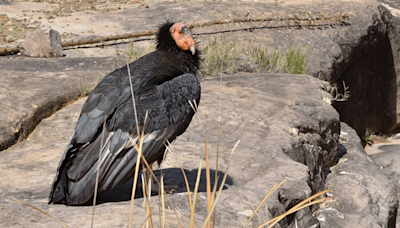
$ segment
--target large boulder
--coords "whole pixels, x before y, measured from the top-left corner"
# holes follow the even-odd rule
[[[389,130],[393,130],[397,129],[400,125],[400,114],[399,116],[400,110],[399,111],[400,103],[400,95],[399,91],[400,83],[399,76],[400,78],[400,35],[399,37],[400,29],[400,5],[398,1],[380,0],[381,3],[382,1],[382,5],[379,9],[382,15],[382,19],[387,25],[387,35],[390,42],[391,50],[390,48],[391,53],[388,53],[388,57],[392,56],[393,62],[392,66],[390,66],[390,70],[391,74],[395,73],[396,77],[395,76],[396,80],[393,80],[391,76],[389,79],[396,85],[396,92],[392,92],[396,95],[394,99],[396,101],[395,105],[396,109],[396,124]]]
[[[396,186],[398,199],[400,200],[400,133],[395,135],[387,138],[386,137],[380,140],[376,140],[374,144],[365,148],[367,153],[374,162],[379,168],[392,182]],[[398,213],[396,227],[400,227],[400,213]]]
[[[49,116],[69,103],[87,94],[100,80],[106,72],[102,68],[109,69],[113,69],[113,58],[59,58],[43,59],[37,58],[33,59],[17,57],[10,58],[5,58],[0,61],[0,68],[3,69],[1,76],[2,84],[0,88],[0,95],[2,108],[0,110],[0,116],[2,120],[0,123],[0,151],[4,150],[17,142],[26,138],[35,128],[42,119]]]
[[[345,123],[341,123],[341,130],[339,151],[340,159],[336,165],[332,167],[327,177],[325,188],[333,190],[332,195],[336,197],[338,201],[328,203],[317,212],[317,216],[321,223],[321,227],[396,227],[396,222],[399,200],[396,193],[396,189],[393,183],[383,171],[381,167],[376,166],[374,162],[368,156],[362,146],[356,132]]]
[[[179,168],[181,163],[188,176],[189,184],[194,187],[199,162],[204,158],[204,139],[201,120],[204,124],[210,155],[212,176],[215,175],[216,144],[218,120],[221,120],[221,136],[219,146],[218,174],[220,178],[225,174],[230,152],[237,140],[241,141],[234,154],[228,173],[228,180],[222,193],[217,208],[216,224],[220,227],[237,227],[245,224],[251,213],[272,185],[286,179],[286,183],[267,200],[268,209],[257,212],[259,217],[263,221],[283,213],[297,203],[314,193],[324,188],[325,170],[335,161],[339,131],[339,115],[328,102],[330,95],[321,89],[326,86],[324,82],[307,75],[265,74],[249,74],[224,77],[221,85],[218,79],[202,81],[202,98],[199,110],[186,133],[179,137],[173,145],[175,152],[168,155],[163,167],[165,176],[179,186],[178,193],[169,195],[175,206],[179,208],[181,222],[187,226],[190,212],[183,178]],[[73,227],[90,225],[91,207],[67,207],[63,205],[47,205],[47,198],[57,166],[69,137],[72,133],[84,98],[58,112],[41,123],[28,139],[5,151],[0,154],[0,169],[5,170],[0,177],[0,210],[0,225],[8,227],[32,226],[39,227],[51,226],[54,221],[28,207],[3,201],[14,197],[40,208]],[[95,223],[97,227],[124,226],[128,220],[130,194],[132,183],[128,183],[117,188],[100,194],[99,200],[102,204],[96,207]],[[318,220],[312,216],[310,209],[305,209],[283,220],[281,226],[286,227],[296,223],[308,226],[318,224]],[[203,173],[195,218],[198,225],[205,217],[205,178]],[[135,205],[134,223],[138,226],[145,217],[145,211],[140,207],[144,199],[138,198]],[[261,225],[260,219],[253,219],[249,226]],[[168,221],[170,227],[175,225],[176,220],[172,218]],[[158,197],[153,197],[153,209],[158,203]],[[24,219],[17,219],[16,215],[24,213]],[[158,210],[153,210],[154,217],[158,217]]]

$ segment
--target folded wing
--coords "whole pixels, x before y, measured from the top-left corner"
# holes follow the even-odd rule
[[[129,83],[127,76],[117,70],[104,79],[88,98],[83,108],[75,130],[65,151],[50,193],[50,203],[80,204],[85,202],[92,197],[99,164],[99,191],[111,188],[132,178],[136,163],[137,152],[129,140],[128,133],[136,142],[138,141],[135,116]],[[156,161],[161,162],[164,155],[166,139],[171,142],[186,130],[194,114],[189,102],[194,100],[198,103],[200,99],[200,84],[195,74],[187,73],[175,77],[169,80],[159,77],[163,81],[151,80],[138,80],[134,82],[135,99],[140,130],[145,132],[143,148],[143,155],[150,164]],[[147,121],[143,122],[147,111],[148,115]],[[99,157],[101,150],[101,160]]]

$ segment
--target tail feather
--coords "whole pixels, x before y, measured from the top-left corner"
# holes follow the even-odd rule
[[[60,177],[57,181],[57,183],[53,184],[53,185],[49,198],[49,204],[53,203],[56,204],[65,204],[67,203],[65,197],[67,193],[66,190],[67,188],[66,171],[65,169],[59,176]]]
[[[49,196],[49,204],[52,203],[62,203],[66,204],[67,203],[65,197],[67,193],[67,175],[66,158],[68,154],[68,153],[72,147],[71,142],[73,138],[73,134],[70,139],[67,147],[63,155],[59,164],[55,178],[52,184],[52,187]]]
[[[89,200],[93,194],[96,177],[96,172],[98,168],[98,157],[102,136],[100,133],[92,143],[83,145],[72,145],[71,140],[63,156],[59,165],[57,174],[53,183],[51,192],[49,196],[49,203],[63,203],[68,205],[75,204],[82,204]],[[102,150],[102,156],[100,170],[100,178],[105,175],[106,172],[113,162],[110,150],[110,138],[112,138],[112,132],[107,132]],[[92,148],[98,148],[97,151]],[[84,156],[89,154],[91,156]]]
[[[57,174],[55,178],[49,198],[49,203],[61,203],[71,205],[82,204],[86,202],[93,196],[95,187],[96,175],[98,168],[98,162],[100,162],[99,184],[98,187],[99,192],[114,187],[131,179],[135,169],[137,157],[137,152],[128,139],[126,133],[118,132],[106,132],[101,154],[101,160],[98,159],[98,151],[95,153],[92,148],[100,148],[99,144],[101,143],[101,134],[98,135],[96,140],[88,144],[77,146],[71,145],[71,140],[64,154],[59,166]],[[157,151],[164,151],[164,139],[154,140],[159,132],[155,131],[145,135],[143,146],[143,152],[149,163],[151,163],[157,160]],[[94,157],[84,156],[88,154]],[[137,137],[133,140],[137,141]]]

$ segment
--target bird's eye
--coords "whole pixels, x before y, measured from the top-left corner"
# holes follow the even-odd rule
[[[182,30],[179,30],[179,34],[182,34]]]

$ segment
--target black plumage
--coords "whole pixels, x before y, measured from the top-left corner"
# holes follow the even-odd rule
[[[130,180],[133,176],[137,157],[136,151],[129,140],[127,133],[137,140],[137,134],[135,116],[127,67],[126,66],[112,72],[104,77],[89,96],[83,107],[74,132],[61,159],[56,176],[54,180],[49,198],[49,203],[82,204],[89,200],[93,195],[95,187],[96,173],[98,165],[99,149],[103,156],[100,163],[98,188],[99,192]],[[201,87],[196,74],[199,64],[199,53],[195,48],[195,43],[188,27],[181,23],[165,22],[158,30],[156,51],[148,54],[129,64],[137,112],[139,128],[145,130],[145,138],[143,148],[143,154],[149,164],[156,161],[161,162],[164,155],[166,141],[171,142],[185,131],[189,125],[194,113],[188,101],[194,101],[199,104]],[[149,117],[144,125],[146,110]],[[99,147],[103,136],[103,148]],[[103,133],[103,124],[105,120],[105,130]]]

